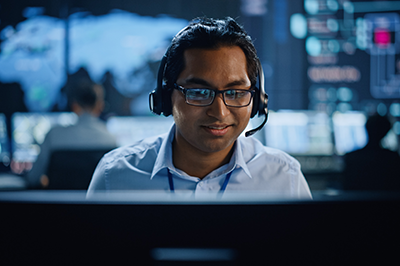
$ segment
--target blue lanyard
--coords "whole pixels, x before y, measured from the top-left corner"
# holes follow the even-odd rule
[[[230,179],[232,172],[231,170],[226,176],[223,184],[220,190],[220,192],[224,192]],[[174,192],[174,185],[172,175],[168,168],[167,167],[168,174],[168,178],[170,190],[172,192]]]

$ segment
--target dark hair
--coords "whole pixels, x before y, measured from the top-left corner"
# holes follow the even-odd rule
[[[77,81],[72,83],[67,90],[68,92],[68,100],[71,105],[74,101],[75,102],[80,106],[85,109],[90,109],[94,108],[100,96],[99,92],[97,90],[96,92],[96,87],[102,88],[101,87],[101,85],[96,84],[91,81],[82,79],[82,80]]]
[[[246,57],[247,63],[247,71],[252,85],[254,86],[257,81],[257,73],[259,61],[255,48],[250,37],[243,28],[232,18],[228,17],[224,19],[200,18],[192,20],[190,24],[175,36],[167,52],[166,68],[164,74],[164,79],[168,88],[172,88],[178,77],[184,68],[184,51],[191,48],[216,49],[225,46],[239,46],[243,51]]]

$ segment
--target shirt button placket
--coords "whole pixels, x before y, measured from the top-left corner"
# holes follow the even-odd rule
[[[204,190],[204,184],[201,180],[197,185],[197,189],[195,190],[202,191]]]

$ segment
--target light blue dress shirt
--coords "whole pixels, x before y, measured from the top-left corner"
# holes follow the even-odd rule
[[[96,192],[123,190],[160,191],[171,191],[168,179],[168,168],[172,175],[174,188],[177,193],[184,191],[191,191],[195,193],[208,192],[219,192],[228,173],[232,172],[231,176],[225,190],[231,192],[237,191],[246,192],[263,192],[283,197],[311,199],[311,193],[307,183],[300,169],[300,165],[298,161],[283,151],[263,146],[256,138],[239,136],[235,144],[233,154],[229,163],[215,170],[202,179],[190,176],[173,165],[172,156],[172,143],[175,132],[175,125],[173,125],[169,133],[144,139],[131,145],[118,148],[105,155],[99,163],[93,175],[87,194],[89,196]]]

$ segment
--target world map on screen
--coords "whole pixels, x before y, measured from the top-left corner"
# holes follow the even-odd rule
[[[62,19],[40,15],[32,17],[20,23],[15,28],[8,26],[1,31],[0,78],[0,83],[19,83],[25,95],[24,103],[29,111],[44,112],[51,110],[59,98],[59,94],[67,79],[67,64],[70,75],[81,68],[85,68],[93,81],[101,82],[107,72],[113,74],[113,84],[119,93],[127,97],[136,98],[131,104],[132,111],[144,109],[148,110],[148,101],[140,99],[146,97],[149,91],[155,88],[155,74],[154,66],[161,58],[174,35],[187,25],[187,20],[175,18],[164,15],[156,17],[148,17],[120,10],[114,10],[105,15],[97,16],[82,12],[73,14],[69,17],[68,24]],[[66,47],[66,39],[69,45]]]

